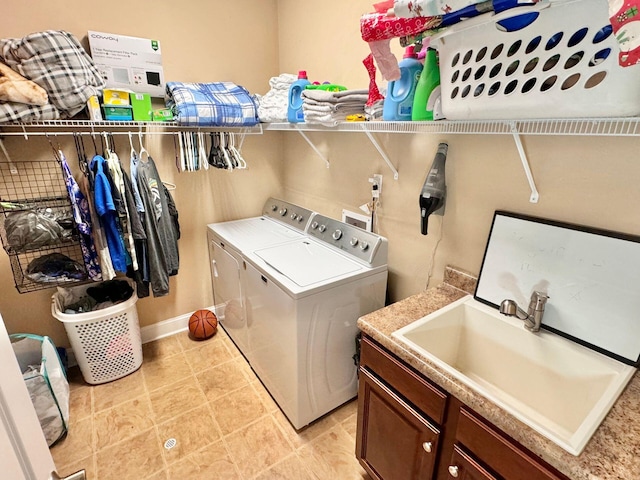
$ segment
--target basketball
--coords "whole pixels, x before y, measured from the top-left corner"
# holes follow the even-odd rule
[[[209,310],[203,309],[194,312],[190,318],[188,325],[191,336],[196,339],[203,340],[212,337],[217,331],[218,321],[216,315]]]

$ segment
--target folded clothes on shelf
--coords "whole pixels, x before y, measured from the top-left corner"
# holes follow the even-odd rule
[[[167,82],[166,87],[166,106],[172,109],[175,119],[180,125],[193,126],[253,126],[259,122],[258,117],[256,99],[244,88],[231,82],[197,83]]]

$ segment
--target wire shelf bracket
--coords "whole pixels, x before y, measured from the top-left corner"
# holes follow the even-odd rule
[[[376,149],[380,155],[394,175],[394,180],[398,180],[399,176],[397,169],[396,169],[386,153],[382,148],[373,135],[368,129],[364,129],[365,134]]]
[[[525,174],[531,190],[531,193],[529,201],[532,203],[537,203],[539,199],[539,193],[536,187],[529,163],[520,138],[520,134],[515,122],[510,122],[510,129],[517,149],[520,157]]]
[[[330,163],[326,157],[316,146],[309,138],[302,129],[301,129],[296,126],[296,129],[298,132],[304,139],[318,156],[325,162],[327,168],[330,168]]]

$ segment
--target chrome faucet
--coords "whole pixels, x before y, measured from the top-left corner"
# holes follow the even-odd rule
[[[514,300],[508,299],[503,300],[500,306],[500,313],[509,316],[514,316],[524,321],[526,329],[532,332],[538,332],[541,325],[547,299],[549,298],[545,293],[533,290],[527,312],[520,308]]]

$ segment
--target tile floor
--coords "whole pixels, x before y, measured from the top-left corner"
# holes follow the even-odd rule
[[[192,341],[183,333],[143,345],[144,360],[141,368],[127,377],[107,384],[92,386],[85,384],[77,367],[70,372],[70,427],[67,437],[51,449],[59,473],[63,476],[85,468],[88,480],[213,480],[220,479],[247,480],[288,479],[303,480],[371,480],[355,459],[356,401],[351,401],[297,434],[223,330],[219,330],[214,337],[203,342]],[[178,443],[171,450],[164,449],[165,441],[174,437]]]

